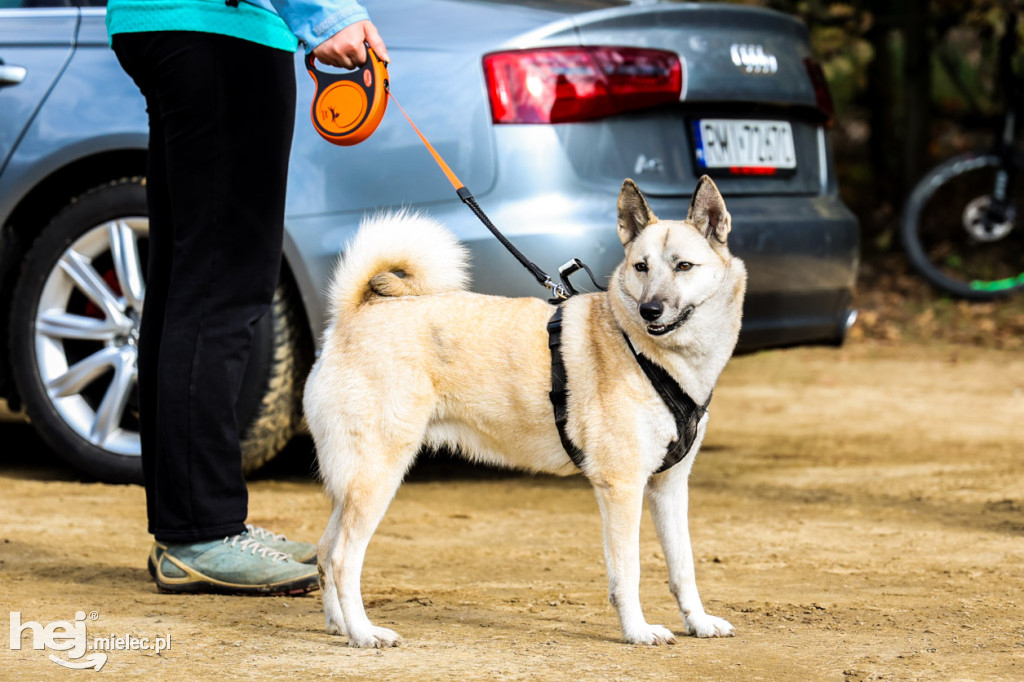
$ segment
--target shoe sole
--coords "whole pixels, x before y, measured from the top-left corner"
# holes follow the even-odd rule
[[[169,594],[218,594],[238,596],[291,596],[309,593],[319,588],[318,581],[314,578],[311,584],[306,581],[295,581],[269,586],[250,586],[230,584],[218,584],[202,581],[167,585],[162,582],[156,577],[156,585],[160,593]]]

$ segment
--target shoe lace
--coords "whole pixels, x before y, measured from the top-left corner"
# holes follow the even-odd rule
[[[243,533],[232,536],[225,537],[223,542],[233,547],[237,547],[242,551],[249,551],[254,556],[258,553],[261,557],[276,561],[286,562],[291,558],[289,554],[275,550],[252,537],[247,533]]]
[[[267,529],[261,527],[257,527],[250,523],[245,523],[246,527],[251,535],[262,541],[270,540],[273,541],[286,541],[287,539],[285,535],[275,533]]]

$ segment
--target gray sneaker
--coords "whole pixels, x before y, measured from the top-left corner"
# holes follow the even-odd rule
[[[317,564],[317,546],[308,542],[289,541],[284,535],[275,533],[269,530],[247,523],[246,527],[252,537],[275,550],[291,555],[295,561],[308,564]]]
[[[308,564],[317,564],[317,546],[310,543],[290,541],[283,535],[274,533],[269,530],[246,523],[245,525],[252,537],[275,550],[289,554],[295,561]],[[162,543],[154,543],[147,561],[147,567],[151,577],[156,577],[156,565],[159,555],[167,548]]]
[[[290,555],[267,546],[246,532],[219,540],[185,544],[171,544],[155,543],[149,557],[156,583],[159,589],[166,592],[281,595],[304,593],[318,588],[318,574],[315,566],[295,561]]]

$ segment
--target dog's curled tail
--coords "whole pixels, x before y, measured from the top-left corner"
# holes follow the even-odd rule
[[[347,245],[334,273],[329,290],[332,321],[352,313],[361,305],[375,298],[432,294],[466,289],[469,283],[468,252],[455,236],[436,221],[419,213],[404,211],[380,213],[363,219],[357,233]]]

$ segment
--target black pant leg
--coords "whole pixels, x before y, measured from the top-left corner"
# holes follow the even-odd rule
[[[280,267],[286,175],[295,108],[293,55],[271,48],[215,34],[172,32],[115,36],[115,49],[147,98],[151,119],[151,183],[149,193],[151,217],[150,270],[140,346],[140,376],[143,442],[150,530],[160,541],[177,542],[205,540],[242,531],[247,513],[247,491],[242,475],[235,407],[256,321],[269,311]]]

